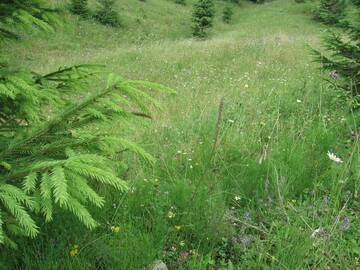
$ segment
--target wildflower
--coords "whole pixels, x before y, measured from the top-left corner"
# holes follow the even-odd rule
[[[192,256],[196,256],[197,254],[196,250],[192,249],[191,251],[190,249],[190,253]]]
[[[320,227],[320,228],[315,229],[312,233],[311,236],[311,238],[321,237],[325,236],[326,233],[324,229]]]
[[[182,247],[185,246],[185,241],[181,240],[183,241],[180,241],[179,245]]]
[[[330,77],[334,78],[332,79],[336,79],[340,76],[339,75],[338,71],[334,70],[332,71],[331,71],[329,75],[330,75]]]
[[[189,256],[189,252],[186,251],[182,251],[180,254],[181,257],[185,258]]]
[[[174,212],[170,211],[169,211],[167,216],[168,216],[169,219],[171,219],[175,217],[176,215]]]
[[[73,257],[77,255],[78,255],[79,251],[79,245],[74,245],[71,249],[69,253],[70,256]]]
[[[175,225],[174,227],[176,231],[180,231],[181,229],[181,225]]]
[[[295,100],[298,102],[296,103],[300,103],[303,102],[299,99]]]
[[[235,121],[231,119],[229,119],[228,122],[230,123],[234,123]]]
[[[327,154],[329,158],[329,159],[337,163],[343,163],[343,161],[333,153],[332,154],[329,150]]]
[[[235,201],[237,201],[241,200],[241,197],[240,196],[236,196],[234,197]]]
[[[111,226],[111,231],[114,233],[119,233],[120,231],[120,227],[118,226]]]
[[[330,200],[328,195],[326,195],[323,197],[322,206],[323,207],[327,207],[329,204]]]
[[[343,221],[340,227],[341,231],[347,231],[350,227],[350,221],[349,217],[344,217]]]
[[[245,88],[248,88],[249,87],[248,84],[245,84]]]

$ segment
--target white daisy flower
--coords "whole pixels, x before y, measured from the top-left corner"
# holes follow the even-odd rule
[[[343,161],[333,153],[329,151],[328,150],[327,156],[328,154],[329,159],[337,163],[343,163]]]

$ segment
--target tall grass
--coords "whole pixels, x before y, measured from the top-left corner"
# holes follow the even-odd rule
[[[127,177],[133,186],[129,193],[120,195],[110,190],[100,190],[111,199],[106,208],[97,214],[103,225],[95,231],[88,231],[67,215],[48,225],[44,225],[44,234],[34,241],[27,241],[10,257],[10,251],[1,251],[2,268],[7,269],[143,269],[159,258],[171,269],[359,269],[358,200],[359,156],[357,114],[338,98],[337,91],[323,81],[324,75],[312,61],[307,44],[318,47],[321,26],[314,23],[309,16],[310,3],[296,4],[292,1],[280,0],[263,5],[244,4],[235,10],[232,25],[225,25],[219,17],[210,40],[197,41],[190,38],[190,20],[183,22],[191,12],[191,5],[180,6],[167,1],[124,1],[122,15],[127,29],[115,30],[102,27],[86,21],[77,21],[46,41],[40,37],[35,37],[23,44],[14,46],[15,54],[6,56],[21,65],[31,66],[43,70],[51,69],[54,65],[87,62],[107,64],[110,69],[132,78],[155,81],[177,89],[177,96],[163,98],[164,111],[156,114],[154,121],[141,120],[143,128],[130,132],[144,147],[157,158],[157,163],[151,167],[125,153],[123,157],[131,162]],[[224,97],[222,121],[217,125],[219,100]],[[345,162],[338,164],[328,158],[327,151],[333,152]],[[68,253],[74,245],[80,245],[79,255],[72,257]],[[217,126],[219,130],[216,152],[213,147]],[[133,21],[138,21],[141,26],[134,31]],[[120,232],[111,231],[111,226],[119,226]],[[217,3],[218,10],[222,10],[223,3]],[[123,131],[114,123],[114,130]]]

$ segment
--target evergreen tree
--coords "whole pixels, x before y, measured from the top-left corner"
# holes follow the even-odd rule
[[[94,18],[102,24],[107,25],[114,27],[119,27],[121,24],[119,15],[114,9],[114,4],[115,4],[114,0],[99,0],[100,7],[96,13],[95,12]]]
[[[0,244],[16,247],[12,239],[12,234],[34,237],[39,233],[40,228],[35,222],[34,216],[43,217],[47,222],[51,221],[55,212],[68,211],[72,213],[88,228],[95,228],[98,223],[92,217],[88,210],[89,203],[100,208],[104,203],[104,198],[97,193],[95,187],[98,183],[111,186],[118,190],[123,191],[127,189],[127,183],[121,179],[121,173],[126,169],[126,165],[120,161],[121,153],[125,150],[133,151],[150,162],[154,159],[141,148],[119,134],[105,133],[101,127],[119,120],[123,125],[125,120],[137,115],[146,115],[148,104],[159,106],[151,96],[144,92],[144,88],[169,90],[167,88],[148,82],[125,80],[115,75],[109,75],[107,84],[84,99],[74,99],[73,91],[88,93],[93,75],[98,72],[99,67],[88,65],[82,65],[65,68],[43,75],[30,70],[16,70],[5,64],[0,64]],[[52,30],[52,22],[57,21],[53,16],[54,11],[46,8],[40,0],[25,1],[9,0],[1,3],[0,34],[2,40],[17,37],[16,28],[20,25],[30,27],[35,25],[45,30]],[[134,113],[127,108],[138,109],[139,113]]]
[[[332,31],[326,36],[323,43],[327,53],[322,53],[318,51],[314,50],[316,56],[316,60],[327,70],[331,71],[330,76],[334,79],[338,80],[342,88],[343,89],[351,94],[358,99],[360,98],[360,23],[360,7],[356,7],[356,16],[354,16],[346,23],[345,34],[340,35]]]
[[[339,24],[342,19],[343,19],[345,15],[346,1],[344,0],[320,0],[319,6],[315,9],[314,14],[315,19],[323,22],[327,24]]]
[[[175,3],[182,5],[186,5],[186,1],[184,0],[175,0]]]
[[[213,25],[213,21],[215,13],[214,8],[214,4],[212,0],[199,0],[195,3],[193,11],[193,35],[197,37],[204,38],[208,35],[208,31]]]
[[[230,23],[232,19],[233,14],[233,10],[232,7],[228,6],[226,6],[223,11],[223,13],[222,20],[226,23]]]
[[[89,15],[88,4],[88,0],[71,0],[70,9],[70,10],[73,14],[82,16],[83,17],[88,17]]]
[[[249,0],[252,2],[259,4],[262,4],[266,1],[264,0]]]

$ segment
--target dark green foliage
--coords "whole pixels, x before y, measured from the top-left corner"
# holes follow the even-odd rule
[[[114,27],[118,27],[121,26],[120,18],[118,13],[114,10],[114,4],[115,4],[114,0],[99,0],[100,7],[99,8],[95,13],[94,18],[102,24],[107,25]]]
[[[181,5],[186,5],[186,0],[175,0],[174,2]]]
[[[360,0],[352,0],[352,3],[357,6],[360,6]]]
[[[208,35],[208,31],[213,25],[213,21],[215,14],[214,8],[214,4],[212,0],[199,0],[195,3],[193,11],[193,35],[197,37],[204,38]]]
[[[262,4],[266,1],[264,0],[249,0],[252,2],[259,4]]]
[[[233,10],[232,7],[228,6],[226,6],[223,11],[223,13],[222,20],[226,23],[230,23],[232,19],[233,14]]]
[[[326,24],[330,24],[336,25],[334,24],[339,24],[342,19],[343,19],[345,15],[346,1],[344,0],[321,0],[318,7],[315,9],[314,14],[314,18],[317,20],[322,22]]]
[[[345,29],[346,31],[344,35],[340,35],[332,31],[327,35],[323,42],[326,52],[325,54],[315,50],[316,59],[327,71],[332,71],[331,76],[335,80],[339,81],[337,84],[343,89],[351,94],[358,99],[360,96],[360,22],[360,8],[357,6],[356,15],[351,20],[347,22]]]
[[[88,1],[89,0],[71,0],[70,9],[70,10],[73,14],[78,15],[82,17],[87,17],[89,16]]]
[[[22,1],[10,0],[5,1],[0,1],[0,40],[7,38],[18,38],[19,36],[16,32],[17,27],[24,28],[29,29],[29,28],[33,29],[34,26],[39,29],[47,31],[53,31],[52,25],[56,24],[58,20],[52,14],[57,11],[52,9],[42,7],[44,2],[42,0]]]

